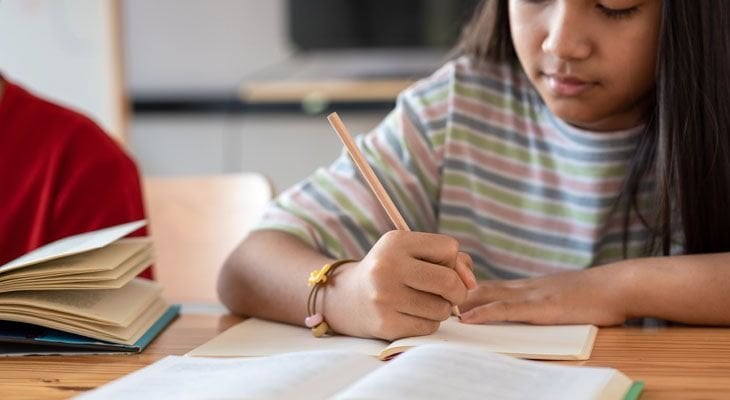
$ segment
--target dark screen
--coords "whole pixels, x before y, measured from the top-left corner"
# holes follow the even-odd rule
[[[296,47],[303,50],[342,48],[418,47],[449,47],[455,44],[464,22],[469,19],[479,0],[288,0],[289,34]]]

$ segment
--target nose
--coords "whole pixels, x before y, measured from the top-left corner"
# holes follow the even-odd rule
[[[580,17],[579,13],[572,11],[569,6],[564,5],[561,7],[556,7],[549,17],[548,22],[546,35],[541,46],[542,51],[559,59],[568,61],[571,60],[580,60],[588,58],[591,54],[593,50],[591,41],[589,37],[589,28]]]

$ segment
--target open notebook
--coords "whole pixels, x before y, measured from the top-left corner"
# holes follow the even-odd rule
[[[523,360],[488,352],[477,348],[440,344],[420,346],[384,363],[370,356],[352,352],[334,351],[317,351],[290,353],[261,358],[199,358],[170,356],[154,364],[79,397],[86,400],[105,399],[136,400],[142,398],[152,398],[160,400],[244,398],[269,399],[455,399],[483,399],[512,400],[519,399],[604,400],[637,399],[643,387],[643,383],[635,382],[619,371],[609,368],[570,366]]]
[[[188,353],[187,356],[217,357],[266,356],[283,353],[314,350],[338,350],[349,351],[387,359],[412,347],[437,343],[451,343],[478,347],[485,350],[509,355],[521,358],[555,360],[584,360],[590,357],[597,331],[597,327],[590,325],[575,325],[543,326],[516,324],[473,325],[461,323],[455,317],[442,323],[438,331],[430,335],[400,339],[390,343],[380,340],[364,339],[345,336],[335,336],[323,338],[315,338],[307,328],[250,318],[232,327],[211,340]]]
[[[139,352],[178,314],[179,306],[169,306],[161,297],[162,287],[157,283],[135,277],[152,263],[154,258],[152,244],[148,238],[120,239],[144,225],[146,221],[137,221],[65,238],[41,247],[0,267],[0,355],[57,354],[100,352]]]

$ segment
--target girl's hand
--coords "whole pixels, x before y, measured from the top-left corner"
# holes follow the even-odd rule
[[[470,290],[465,302],[460,305],[462,313],[462,321],[468,323],[480,323],[510,321],[537,324],[593,324],[602,326],[622,324],[628,317],[626,310],[626,298],[622,295],[626,280],[622,269],[605,266],[581,271],[567,272],[538,278],[497,281],[480,281],[476,289]]]
[[[336,270],[333,280],[332,296],[325,294],[325,314],[332,328],[337,332],[359,336],[380,338],[390,340],[403,337],[429,334],[435,331],[441,322],[450,316],[452,305],[459,304],[466,300],[468,289],[476,287],[476,281],[472,271],[472,260],[466,253],[459,252],[459,244],[455,239],[443,235],[415,232],[391,231],[382,236],[363,260],[358,263],[346,264]]]

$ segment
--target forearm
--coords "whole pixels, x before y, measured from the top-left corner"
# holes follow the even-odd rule
[[[274,231],[258,231],[252,233],[227,259],[219,275],[218,290],[220,299],[231,311],[240,314],[282,321],[290,323],[301,324],[306,316],[306,302],[309,291],[307,280],[309,273],[330,260],[294,236],[284,232]]]
[[[627,274],[628,278],[620,281],[626,282],[625,299],[626,312],[628,317],[651,317],[691,324],[730,325],[730,253],[712,254],[626,260],[609,267],[615,267],[622,274]]]

